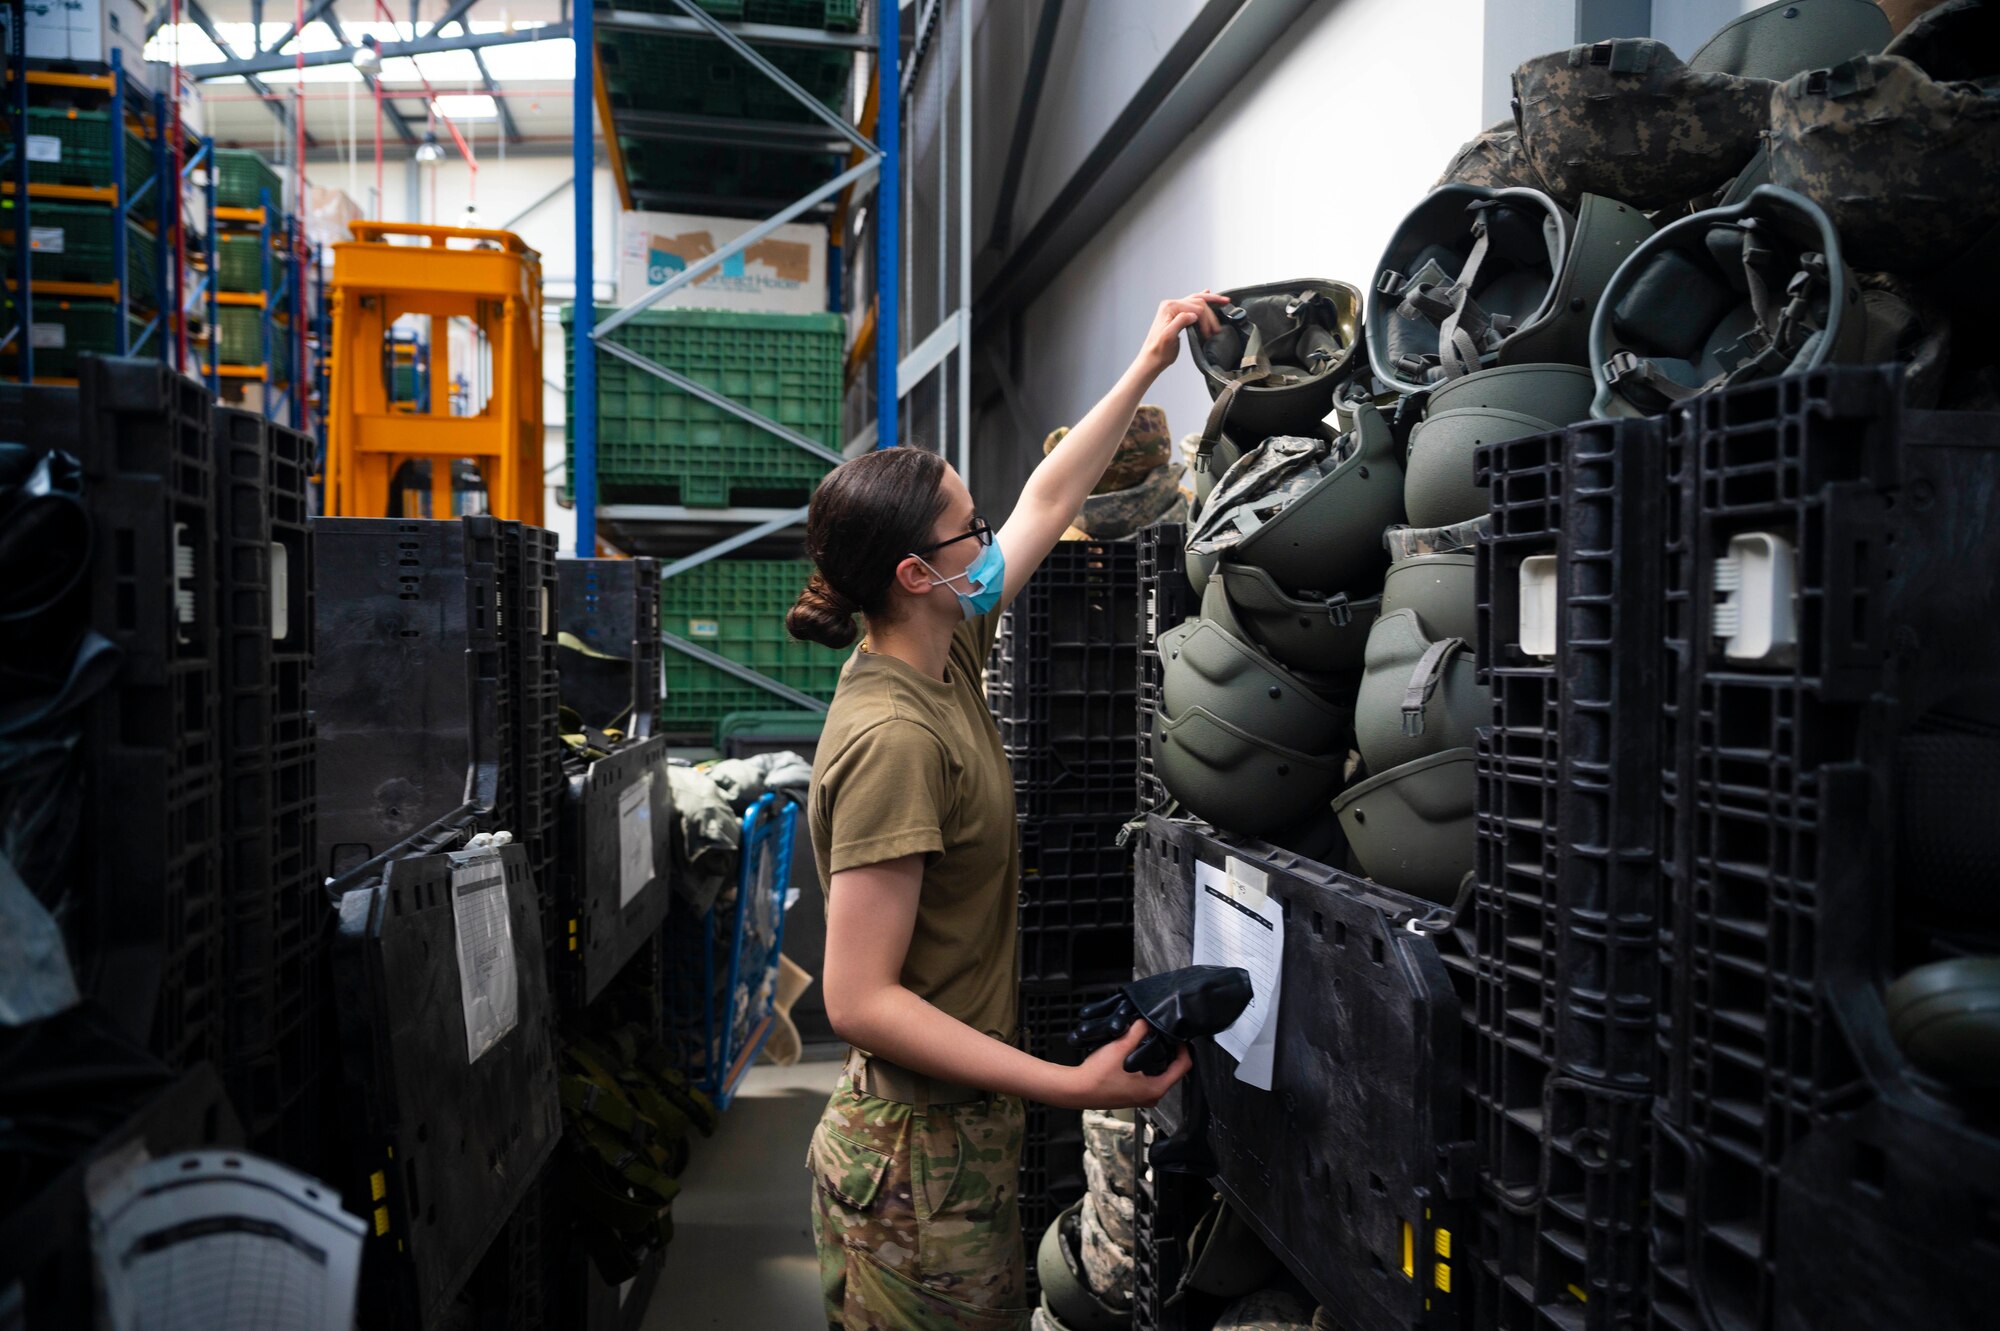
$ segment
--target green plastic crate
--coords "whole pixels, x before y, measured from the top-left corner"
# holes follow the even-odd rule
[[[814,121],[814,114],[734,52],[712,39],[619,31],[614,42],[599,43],[599,63],[613,108],[805,123]],[[758,47],[758,52],[827,107],[838,109],[853,67],[853,53],[841,50]]]
[[[400,363],[392,366],[391,385],[391,400],[398,402],[415,402],[417,395],[417,374],[415,364]]]
[[[784,618],[813,571],[809,560],[717,559],[661,582],[661,630],[742,664],[815,698],[830,701],[847,655],[816,644],[793,641],[785,631]],[[782,706],[782,697],[664,645],[662,651],[665,686],[659,727],[668,734],[710,733],[729,714]]]
[[[281,208],[283,204],[282,184],[275,170],[258,153],[243,149],[219,149],[215,151],[216,177],[216,202],[219,207],[255,209],[262,207],[262,192],[267,191],[273,208]]]
[[[263,364],[261,311],[253,307],[225,306],[218,311],[220,335],[220,362],[227,365],[258,366]],[[273,379],[278,382],[289,381],[292,355],[292,337],[290,327],[274,321],[271,331]]]
[[[117,306],[113,302],[35,298],[30,330],[35,340],[35,378],[77,378],[80,358],[85,354],[116,355]],[[10,374],[19,375],[18,341],[7,348],[5,355]],[[136,338],[144,322],[135,316],[128,319],[128,340]]]
[[[101,204],[70,204],[36,200],[29,217],[30,228],[46,242],[54,240],[50,232],[60,233],[60,249],[46,243],[33,254],[32,273],[35,281],[106,283],[112,280],[112,245],[113,209]],[[127,219],[127,279],[130,285],[128,298],[133,305],[150,309],[156,303],[157,243],[152,233],[134,220]],[[0,264],[11,278],[13,272],[16,214],[10,201],[0,212]]]
[[[852,32],[859,26],[859,0],[745,0],[745,18],[749,22]]]
[[[220,289],[229,292],[256,292],[264,290],[264,279],[259,249],[262,237],[260,232],[219,233],[216,238]],[[272,283],[274,287],[281,283],[283,255],[274,251],[272,258]]]
[[[702,507],[802,504],[832,464],[601,350],[598,363],[598,473],[600,494]],[[843,371],[844,317],[838,314],[780,315],[689,309],[644,311],[613,332],[610,339],[828,447],[838,448]],[[566,403],[574,403],[574,357],[566,356]],[[573,305],[560,311],[567,341],[572,335]],[[612,312],[601,307],[600,322]]]
[[[635,192],[702,196],[695,206],[701,211],[762,217],[830,180],[841,168],[841,158],[831,155],[720,148],[711,145],[652,139],[631,139],[619,137],[629,183]],[[749,205],[737,206],[729,200],[749,200]]]
[[[29,174],[30,184],[53,184],[99,188],[112,185],[111,122],[108,112],[77,111],[60,108],[30,107],[27,111],[27,130],[31,147]],[[125,132],[125,186],[128,198],[156,175],[151,145],[127,128]],[[153,216],[157,200],[154,192],[149,192],[136,210],[141,216]],[[57,160],[45,160],[47,142],[52,141]]]

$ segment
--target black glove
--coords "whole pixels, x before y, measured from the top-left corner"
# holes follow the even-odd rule
[[[1170,1066],[1181,1042],[1224,1031],[1237,1020],[1253,996],[1248,971],[1235,967],[1193,966],[1140,979],[1123,986],[1117,994],[1081,1009],[1079,1022],[1068,1038],[1072,1048],[1087,1053],[1122,1036],[1136,1020],[1144,1019],[1150,1031],[1123,1061],[1126,1072],[1157,1077]]]

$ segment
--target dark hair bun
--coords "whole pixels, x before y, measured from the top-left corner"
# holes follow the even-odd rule
[[[860,608],[840,594],[816,571],[786,617],[787,633],[796,640],[815,642],[838,650],[852,646],[859,634],[854,619]]]

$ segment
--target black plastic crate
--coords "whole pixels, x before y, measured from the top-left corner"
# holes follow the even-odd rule
[[[224,789],[224,888],[228,921],[225,968],[229,989],[225,1078],[255,1149],[303,1169],[318,1167],[326,979],[324,892],[316,868],[316,833],[312,732],[304,694],[311,660],[307,547],[302,513],[306,478],[298,459],[310,442],[253,414],[219,407],[213,417],[217,487]]]
[[[1133,873],[1131,852],[1117,844],[1122,818],[1034,820],[1020,823],[1021,871],[1019,906],[1019,970],[1024,982],[1073,984],[1120,983],[1132,977]]]
[[[556,930],[551,939],[559,1005],[582,1006],[594,1001],[637,953],[652,942],[664,924],[670,900],[673,806],[664,765],[667,750],[664,736],[629,744],[566,781],[554,893]],[[635,851],[630,876],[626,870],[626,850]],[[650,862],[651,875],[640,878],[644,863]]]
[[[1208,1297],[1196,1292],[1180,1292],[1187,1263],[1186,1240],[1213,1193],[1205,1182],[1182,1175],[1157,1172],[1144,1162],[1153,1137],[1166,1135],[1171,1130],[1157,1123],[1150,1109],[1139,1111],[1139,1164],[1134,1198],[1135,1240],[1132,1315],[1134,1331],[1185,1331],[1212,1323],[1218,1309],[1208,1306]]]
[[[1285,921],[1274,1084],[1268,1092],[1235,1080],[1233,1059],[1205,1044],[1196,1057],[1219,1174],[1212,1181],[1321,1304],[1338,1310],[1345,1326],[1458,1327],[1470,1275],[1467,1224],[1473,1187],[1472,1154],[1461,1117],[1459,1002],[1432,936],[1406,926],[1429,913],[1428,905],[1267,845],[1233,843],[1153,814],[1146,823],[1138,859],[1138,970],[1150,974],[1190,964],[1197,865],[1227,872],[1231,858],[1264,874]],[[1149,1116],[1168,1130],[1179,1124],[1185,1093],[1176,1087]]]
[[[559,718],[559,678],[556,654],[555,617],[558,596],[556,568],[557,537],[548,530],[515,522],[500,523],[505,552],[500,614],[514,730],[510,733],[516,826],[512,830],[529,848],[531,866],[544,887],[554,882],[558,819],[567,783],[563,770]]]
[[[339,876],[469,802],[499,821],[507,771],[511,708],[506,694],[497,611],[500,544],[491,520],[314,519],[312,570],[315,659],[312,694],[318,734],[319,864],[324,877]]]
[[[1157,643],[1160,632],[1173,629],[1198,610],[1197,600],[1187,579],[1184,556],[1186,523],[1158,522],[1141,529],[1136,538],[1140,594],[1139,601],[1138,714],[1136,720],[1137,768],[1137,811],[1142,814],[1164,810],[1169,799],[1154,770],[1151,749],[1153,723],[1160,706],[1163,685]]]
[[[1139,598],[1137,547],[1131,543],[1060,542],[1002,619],[987,670],[987,694],[1012,766],[1019,813],[1029,819],[1128,815],[1136,780]]]
[[[1813,1308],[1882,1309],[1880,1324],[1949,1325],[1965,1285],[1922,1278],[1923,1261],[1896,1276],[1901,1289],[1881,1292],[1859,1238],[1880,1231],[1851,1220],[1857,1188],[1880,1199],[1873,1216],[1883,1222],[1916,1208],[1900,1139],[1887,1146],[1895,1171],[1881,1161],[1882,1122],[1928,1105],[1887,1033],[1881,997],[1905,938],[1934,924],[1939,903],[1979,878],[1987,828],[1979,815],[1927,825],[1925,802],[1896,797],[1910,761],[1960,699],[1990,686],[2000,668],[2000,609],[1990,580],[1967,583],[1966,569],[1993,567],[2000,548],[1989,499],[2000,487],[2000,417],[1904,409],[1895,369],[1828,369],[1704,395],[1673,413],[1665,451],[1678,518],[1668,532],[1667,638],[1680,678],[1667,708],[1662,773],[1671,892],[1660,957],[1666,997],[1659,1037],[1665,1081],[1656,1107],[1651,1290],[1656,1325],[1675,1328],[1805,1326]],[[1798,634],[1788,660],[1731,661],[1716,642],[1717,562],[1734,536],[1775,534],[1792,547]],[[2000,1184],[1991,1153],[1966,1149],[1945,1156],[1957,1198],[1985,1198],[1986,1232]],[[1784,1292],[1799,1245],[1833,1234],[1854,1261],[1811,1266],[1818,1290]],[[1820,1199],[1829,1213],[1810,1220],[1784,1197]],[[1955,1204],[1928,1198],[1929,1223]]]
[[[1027,1104],[1019,1188],[1021,1230],[1029,1259],[1030,1294],[1037,1292],[1032,1256],[1050,1222],[1085,1193],[1082,1112],[1031,1102]],[[1081,1057],[1066,1041],[1083,1007],[1115,994],[1119,983],[1079,986],[1023,983],[1020,1000],[1020,1029],[1023,1046],[1034,1057],[1071,1065],[1081,1062]]]
[[[87,357],[81,365],[79,445],[95,532],[90,578],[92,626],[121,649],[117,677],[89,706],[85,743],[86,802],[81,842],[89,869],[84,982],[135,1035],[150,1032],[154,1050],[177,1069],[220,1059],[225,1049],[225,910],[222,885],[222,727],[218,657],[215,486],[207,393],[154,361]]]
[[[332,964],[344,1076],[343,1120],[352,1158],[340,1181],[347,1207],[372,1221],[362,1281],[362,1318],[371,1326],[405,1329],[437,1325],[503,1227],[532,1189],[562,1130],[538,908],[524,848],[512,844],[501,849],[399,858],[385,864],[380,882],[343,893]],[[465,976],[496,976],[510,971],[517,989],[516,1021],[476,1052],[469,1042]]]
[[[659,618],[659,564],[651,559],[562,559],[557,560],[558,584],[557,629],[566,639],[559,652],[562,700],[592,726],[617,726],[630,735],[644,738],[652,733],[661,696]]]

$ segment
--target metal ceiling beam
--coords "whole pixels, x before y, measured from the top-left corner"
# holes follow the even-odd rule
[[[382,90],[382,111],[405,146],[414,146],[418,141],[415,131],[408,118],[395,106],[393,98],[386,90]],[[358,49],[358,45],[350,40],[335,9],[335,0],[326,0],[320,7],[320,14],[337,41],[343,46]],[[377,90],[379,83],[378,75],[362,73],[364,84],[373,92]]]
[[[407,41],[381,43],[379,48],[383,61],[460,50],[475,51],[496,47],[569,38],[570,24],[562,22],[509,32],[478,33],[447,38],[427,36]],[[297,57],[268,53],[263,56],[184,66],[183,73],[197,81],[272,73],[296,68]],[[310,68],[352,63],[356,47],[345,43],[333,50],[304,53],[304,64]]]
[[[304,26],[318,20],[333,7],[334,0],[313,0],[307,6],[303,16],[303,23],[289,26],[283,34],[265,49],[271,52],[278,52],[303,30]],[[161,5],[160,14],[166,14],[168,6]]]
[[[225,54],[233,58],[236,54],[234,48],[225,41],[217,27],[198,0],[188,0],[186,12],[199,29]],[[245,82],[277,120],[280,126],[289,129],[291,125],[291,115],[277,94],[258,78],[247,77]],[[308,130],[305,137],[307,147],[315,146],[315,140]]]
[[[1015,199],[1039,108],[1044,82],[1063,8],[1063,0],[1043,0],[997,200],[987,248],[1004,253],[1011,242]]]
[[[871,35],[756,23],[725,22],[720,25],[735,36],[759,46],[778,47],[828,48],[874,52],[877,40]],[[681,36],[709,36],[709,29],[691,17],[612,9],[595,13],[594,22],[599,29]]]
[[[1313,0],[1209,0],[1049,205],[979,293],[975,309],[975,328],[984,330],[1030,303],[1201,123],[1229,95],[1293,22],[1313,7]]]
[[[486,92],[494,101],[497,115],[507,142],[515,144],[521,143],[522,135],[505,99],[499,95],[499,90],[480,52],[476,50],[471,53]],[[442,35],[444,27],[456,23],[468,34],[471,30],[465,25],[464,14],[477,0],[467,0],[461,5],[456,5],[430,30],[432,35]]]

